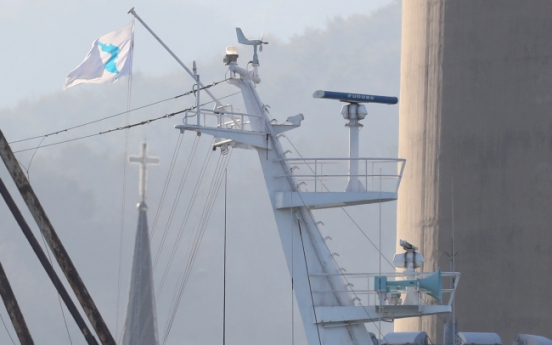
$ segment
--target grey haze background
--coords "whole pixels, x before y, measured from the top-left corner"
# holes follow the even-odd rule
[[[262,83],[257,87],[264,102],[270,106],[272,116],[282,122],[301,111],[305,116],[302,127],[287,135],[304,156],[347,156],[348,134],[337,102],[312,99],[312,92],[318,89],[353,91],[387,95],[399,95],[400,3],[391,1],[324,3],[265,2],[254,15],[242,12],[258,2],[245,2],[235,8],[214,0],[197,3],[163,2],[136,4],[137,11],[186,62],[196,59],[204,83],[224,79],[225,69],[221,61],[225,46],[235,44],[234,27],[241,24],[249,37],[263,30],[269,43],[260,57]],[[141,141],[148,140],[150,154],[160,156],[162,165],[150,168],[148,196],[150,232],[179,133],[171,127],[181,121],[180,116],[132,129],[38,150],[29,169],[30,180],[111,330],[121,334],[127,295],[138,203],[138,170],[127,164],[121,275],[119,282],[119,265],[125,137],[128,133],[128,154],[138,155]],[[67,73],[83,59],[93,39],[127,22],[122,14],[132,6],[122,3],[61,1],[56,9],[44,1],[2,3],[1,7],[11,6],[10,17],[2,10],[3,46],[17,47],[18,59],[8,59],[13,50],[1,50],[2,69],[0,127],[10,141],[43,134],[126,110],[127,80],[111,85],[84,85],[63,92],[58,89]],[[279,344],[291,341],[291,285],[255,152],[235,149],[228,168],[228,239],[227,344]],[[69,344],[56,293],[6,207],[0,206],[0,257],[37,344]],[[194,268],[167,344],[221,342],[223,199],[220,192]],[[137,23],[135,73],[132,85],[132,106],[138,106],[183,93],[191,88],[191,80]],[[340,209],[315,213],[325,224],[320,230],[331,237],[330,249],[341,254],[337,261],[350,272],[378,271],[377,251]],[[369,157],[397,157],[398,107],[371,105],[361,133],[361,155]],[[210,138],[202,135],[195,159],[155,274],[156,285],[160,281],[203,159],[209,154],[213,163],[221,153],[209,151]],[[199,217],[192,218],[185,230],[158,304],[159,333],[162,339],[178,277],[185,265],[186,252]],[[169,191],[152,240],[153,255],[157,254],[175,193],[196,134],[186,132]],[[378,240],[379,205],[348,208],[351,215],[376,244]],[[383,255],[391,259],[395,246],[395,203],[382,204]],[[42,145],[125,125],[125,115],[111,120],[46,138]],[[132,113],[130,123],[158,116],[192,105],[195,99],[188,97]],[[22,208],[26,210],[4,167],[0,167],[0,175]],[[73,344],[85,343],[69,315],[65,312]],[[295,343],[305,344],[299,315],[295,307]],[[235,91],[227,84],[211,89],[219,97]],[[16,154],[22,165],[28,166],[34,151]],[[248,47],[239,46],[241,65],[252,57]],[[36,146],[41,140],[12,145],[17,150]],[[0,343],[12,342],[0,324]],[[3,307],[0,311],[13,337],[15,336]],[[195,205],[194,214],[202,212],[202,198]],[[120,282],[119,312],[117,321],[117,290]],[[24,31],[14,29],[24,22],[29,24]],[[383,260],[382,270],[391,269]],[[236,95],[227,101],[240,102]],[[204,199],[208,185],[201,188]],[[34,223],[26,211],[28,223]]]

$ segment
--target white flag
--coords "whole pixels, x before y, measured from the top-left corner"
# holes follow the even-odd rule
[[[67,76],[64,89],[83,83],[98,83],[115,82],[120,77],[131,74],[132,56],[132,49],[134,29],[134,20],[120,29],[100,37],[94,41],[90,51],[82,63],[71,72]]]

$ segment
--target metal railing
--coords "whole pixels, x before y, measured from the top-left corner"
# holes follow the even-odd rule
[[[182,122],[186,125],[195,125],[205,127],[220,128],[247,131],[251,131],[250,129],[246,129],[246,125],[249,125],[252,118],[256,118],[261,119],[263,116],[232,111],[228,111],[221,109],[200,109],[186,111]]]
[[[313,282],[319,279],[327,279],[328,276],[344,276],[346,284],[343,287],[332,290],[312,290],[314,296],[324,294],[349,293],[355,305],[368,306],[390,305],[394,304],[391,296],[400,294],[402,301],[398,304],[404,303],[406,291],[392,292],[388,293],[384,300],[381,297],[381,292],[374,289],[374,279],[378,276],[384,276],[388,278],[388,281],[398,281],[410,279],[424,279],[436,272],[415,272],[415,274],[409,273],[399,272],[383,273],[347,273],[325,274],[311,274],[310,276]],[[460,277],[460,273],[456,272],[441,272],[443,286],[442,291],[443,297],[441,303],[427,295],[428,290],[415,286],[415,291],[418,295],[419,305],[425,305],[434,304],[451,306],[454,300],[455,292],[459,282]],[[394,300],[398,303],[398,298]]]
[[[359,172],[357,176],[359,180],[367,191],[378,192],[397,192],[399,186],[401,181],[406,160],[397,158],[358,158],[354,159],[346,158],[290,158],[283,160],[288,163],[292,175],[298,186],[300,186],[306,191],[316,192],[337,191],[344,191],[350,175],[347,167],[352,159],[359,161]]]

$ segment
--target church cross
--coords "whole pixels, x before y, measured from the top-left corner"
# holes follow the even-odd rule
[[[155,165],[159,164],[159,157],[147,157],[147,142],[142,143],[141,154],[140,156],[129,156],[129,162],[139,164],[141,165],[140,170],[140,192],[141,202],[145,202],[146,197],[147,185],[146,187],[147,179],[147,165]]]

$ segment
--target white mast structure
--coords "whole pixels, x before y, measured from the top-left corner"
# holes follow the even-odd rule
[[[292,276],[293,287],[306,335],[309,345],[335,344],[344,345],[376,344],[375,336],[367,331],[363,323],[400,318],[450,312],[450,305],[428,305],[419,299],[415,305],[401,305],[400,294],[390,292],[401,288],[405,283],[415,287],[417,293],[432,291],[434,296],[440,296],[440,287],[426,287],[421,279],[408,280],[395,286],[384,277],[374,277],[378,274],[348,274],[338,267],[319,230],[311,210],[316,209],[375,203],[396,200],[405,161],[401,159],[374,159],[358,157],[358,132],[361,120],[366,116],[366,108],[359,103],[373,102],[392,104],[397,103],[397,98],[389,97],[316,91],[313,97],[335,99],[347,102],[342,111],[350,129],[350,158],[336,158],[287,159],[279,140],[279,134],[299,127],[303,118],[302,114],[289,117],[285,123],[275,124],[270,118],[255,88],[261,81],[258,72],[259,64],[257,48],[262,51],[263,40],[248,40],[240,29],[236,28],[239,43],[254,46],[254,53],[251,71],[237,65],[238,56],[236,47],[227,47],[224,63],[229,66],[230,76],[229,82],[241,90],[247,113],[236,112],[231,105],[222,105],[218,101],[214,109],[198,108],[187,113],[183,120],[184,124],[174,126],[181,131],[190,130],[215,136],[217,141],[214,147],[221,147],[224,153],[228,146],[254,149],[258,153],[289,271]],[[363,283],[378,281],[379,286],[367,286],[365,290],[352,290],[353,285],[348,280],[361,277]],[[331,169],[337,163],[347,163],[350,171],[345,174],[331,173]],[[346,187],[335,192],[336,184],[343,176],[349,180]],[[298,164],[303,166],[303,175],[293,174]],[[200,86],[199,76],[194,64],[194,78]],[[387,178],[383,186],[386,190],[378,189],[382,178]],[[453,299],[454,289],[450,289],[451,296],[448,300]],[[437,282],[437,275],[433,275],[431,281]],[[387,167],[383,175],[381,166]],[[196,95],[199,106],[199,89]],[[392,276],[402,276],[393,271]],[[367,171],[379,171],[376,175]]]

